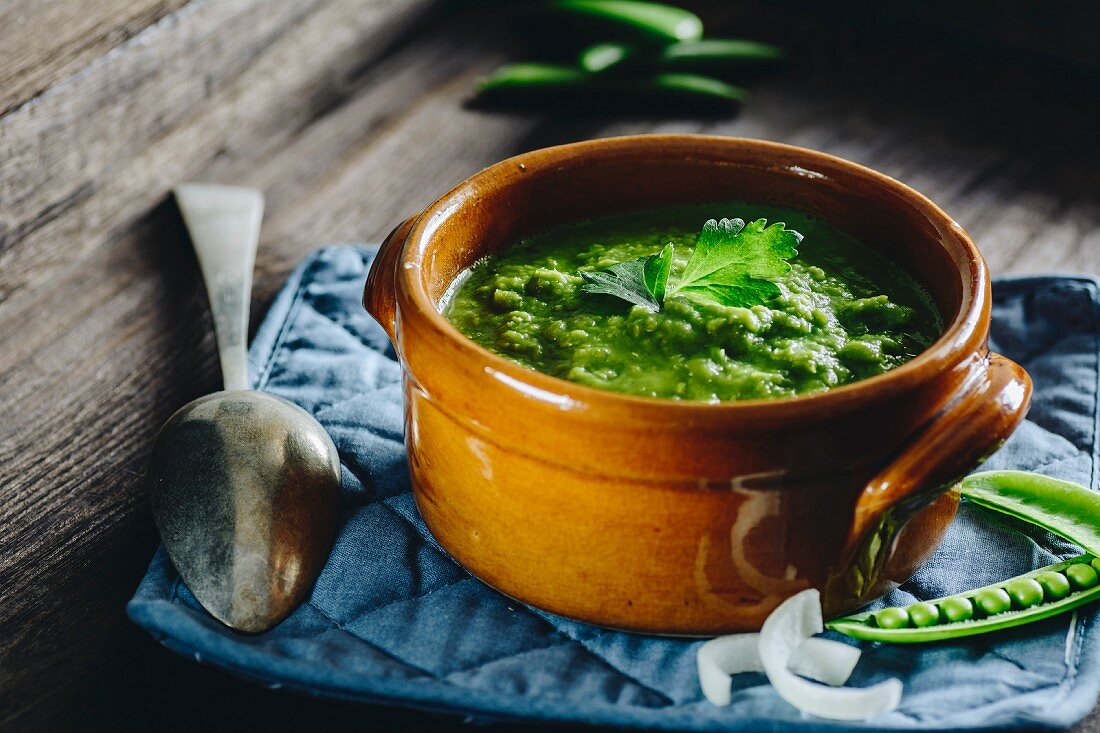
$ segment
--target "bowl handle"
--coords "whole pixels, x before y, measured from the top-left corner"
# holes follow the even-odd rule
[[[1030,404],[1032,382],[1026,371],[1016,363],[996,353],[990,353],[972,368],[971,374],[951,402],[904,446],[894,460],[869,481],[857,499],[846,547],[846,556],[866,549],[868,536],[896,536],[896,531],[940,493],[961,478],[1002,445],[1024,417]],[[887,556],[892,548],[877,547]]]
[[[381,244],[372,264],[366,280],[363,301],[365,308],[382,326],[396,347],[396,294],[395,285],[397,261],[413,225],[419,216],[419,213],[407,219],[394,228]]]

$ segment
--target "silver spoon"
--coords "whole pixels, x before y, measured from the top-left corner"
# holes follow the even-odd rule
[[[189,590],[210,614],[232,628],[250,633],[267,630],[283,619],[301,602],[324,565],[335,535],[340,486],[340,463],[334,443],[319,423],[305,410],[281,398],[248,389],[246,343],[252,274],[263,209],[263,195],[255,189],[189,183],[175,188],[174,194],[196,249],[213,316],[225,390],[194,400],[173,414],[156,438],[149,474],[149,488],[154,520],[169,556]]]

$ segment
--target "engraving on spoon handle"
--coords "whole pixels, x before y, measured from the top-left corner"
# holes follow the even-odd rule
[[[198,258],[212,311],[225,390],[244,390],[250,388],[247,369],[247,332],[253,269],[264,205],[263,194],[256,189],[206,184],[186,184],[174,188],[174,194],[185,222]]]

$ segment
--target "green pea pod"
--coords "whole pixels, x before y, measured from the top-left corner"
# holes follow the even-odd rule
[[[742,39],[703,39],[672,44],[654,53],[634,45],[615,42],[598,43],[582,50],[578,58],[578,66],[592,73],[694,73],[722,79],[732,79],[751,75],[784,60],[784,50],[774,45]]]
[[[715,38],[680,42],[666,47],[662,50],[657,62],[661,68],[670,71],[686,71],[725,78],[763,69],[782,61],[785,57],[784,49],[770,44],[744,39],[719,39]]]
[[[694,106],[705,106],[721,109],[734,107],[743,102],[746,96],[745,90],[716,79],[700,75],[681,73],[661,73],[649,79],[626,85],[627,93],[636,93],[641,98],[659,99],[670,103]]]
[[[991,471],[972,474],[960,483],[962,497],[985,508],[1015,517],[1048,530],[1075,543],[1088,552],[1100,556],[1100,494],[1077,484],[1027,472],[1015,471]]]
[[[1091,553],[963,594],[928,602],[939,609],[940,624],[903,623],[903,616],[914,617],[904,609],[888,609],[875,614],[865,613],[831,620],[827,627],[859,639],[900,643],[911,643],[952,639],[1017,626],[1059,614],[1100,598],[1100,514],[1100,495],[1078,484],[1021,471],[992,471],[973,474],[961,481],[960,494],[972,503],[1025,521],[1064,537]],[[875,619],[880,616],[890,622],[881,626]],[[921,608],[921,621],[927,615]]]
[[[479,95],[488,101],[502,103],[569,105],[581,100],[591,107],[636,108],[655,111],[690,109],[730,110],[744,99],[745,91],[721,81],[691,74],[662,74],[640,79],[609,79],[566,66],[536,63],[519,63],[502,67],[481,82]]]
[[[479,94],[489,97],[512,97],[529,94],[543,94],[550,92],[582,88],[589,83],[589,76],[585,72],[572,67],[552,64],[523,62],[511,64],[500,67],[494,73],[480,81]]]
[[[703,22],[697,15],[679,7],[658,3],[635,0],[553,0],[545,6],[547,16],[559,26],[569,26],[580,35],[633,40],[644,43],[662,45],[701,38],[703,34]]]
[[[629,62],[638,55],[637,49],[633,46],[617,43],[601,43],[584,48],[578,58],[578,65],[587,72],[594,73],[600,73],[621,68],[625,66],[634,66]]]
[[[1013,610],[983,617],[957,621],[948,621],[943,612],[944,604],[956,607],[961,600],[963,608],[976,609],[974,599],[992,594],[1001,595],[1007,586],[1017,587],[1023,584],[1019,581],[1034,580],[1045,573],[1053,573],[1064,579],[1065,571],[1072,567],[1091,568],[1089,562],[1097,563],[1091,555],[1084,555],[1029,572],[1018,577],[953,596],[918,603],[911,607],[930,605],[940,608],[941,623],[923,626],[896,620],[906,616],[913,619],[907,608],[884,609],[874,613],[869,612],[833,619],[825,624],[827,628],[861,640],[896,643],[917,643],[950,640],[1018,626],[1051,617],[1100,599],[1100,583],[1092,572],[1093,585],[1063,595],[1060,590],[1048,595],[1048,599],[1035,605],[1020,607],[1021,603],[1032,603],[1031,599],[1013,598]],[[880,626],[878,618],[889,619],[888,627]],[[1040,584],[1046,590],[1049,582]]]

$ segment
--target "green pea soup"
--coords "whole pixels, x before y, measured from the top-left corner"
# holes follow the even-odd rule
[[[941,319],[927,294],[898,265],[824,221],[790,208],[738,201],[724,203],[662,208],[569,224],[536,234],[474,264],[459,278],[442,305],[442,313],[459,331],[480,345],[526,367],[587,386],[638,396],[712,402],[785,397],[823,391],[884,373],[914,358],[942,333]],[[704,221],[723,217],[782,222],[804,236],[788,273],[773,279],[782,294],[766,303],[747,308],[701,302],[685,295],[672,296],[659,312],[607,295],[582,292],[582,273],[655,253],[671,242],[675,249],[670,284],[685,266]]]

